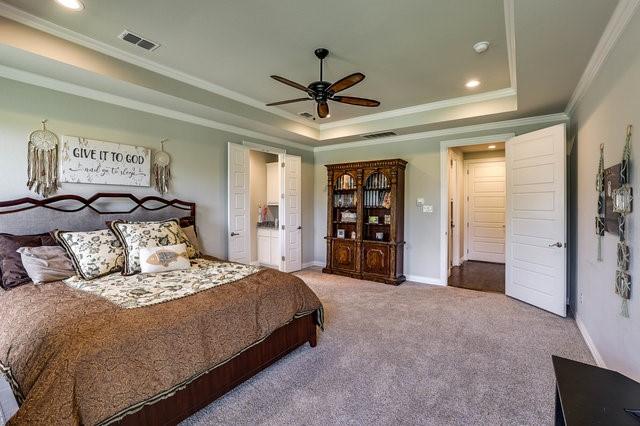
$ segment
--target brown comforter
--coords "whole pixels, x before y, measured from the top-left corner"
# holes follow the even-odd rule
[[[38,285],[29,284],[0,294],[0,363],[17,386],[23,400],[19,411],[10,421],[11,425],[34,424],[96,424],[116,418],[133,405],[167,393],[175,385],[189,382],[190,378],[217,365],[268,335],[302,313],[321,309],[321,303],[314,293],[297,277],[272,270],[263,270],[236,282],[215,287],[187,297],[141,308],[123,309],[97,296],[71,288],[60,282]]]

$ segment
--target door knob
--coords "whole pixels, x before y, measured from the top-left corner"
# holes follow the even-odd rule
[[[231,231],[230,236],[234,237],[232,236],[237,236],[241,234],[233,232],[232,232]]]
[[[302,229],[302,226],[298,226],[297,229],[300,230]]]
[[[555,247],[562,248],[563,246],[564,245],[560,242],[556,242],[556,243],[549,244],[549,247]]]

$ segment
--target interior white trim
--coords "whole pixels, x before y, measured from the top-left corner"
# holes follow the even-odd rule
[[[517,78],[516,55],[515,19],[515,0],[504,0],[505,26],[508,58],[510,75],[511,88],[516,92],[517,90]]]
[[[304,262],[302,265],[302,269],[304,269],[312,267],[324,267],[325,265],[323,262],[314,260],[315,261]]]
[[[511,97],[517,95],[516,91],[512,87],[498,90],[481,93],[438,101],[393,110],[370,114],[323,124],[319,124],[320,131],[369,122],[379,120],[395,118],[408,115],[440,109],[486,101]]]
[[[445,285],[440,279],[436,278],[416,275],[404,275],[406,276],[406,280],[408,281],[425,284],[436,285],[441,286]]]
[[[447,224],[448,220],[448,209],[444,207],[448,202],[448,149],[454,147],[474,145],[482,144],[490,142],[499,142],[506,141],[514,136],[514,133],[507,133],[503,134],[497,134],[477,137],[443,141],[440,142],[440,233],[440,277],[441,285],[448,285],[448,228]]]
[[[29,72],[0,65],[0,76],[9,79],[57,91],[136,110],[166,117],[240,135],[306,151],[313,151],[312,147],[254,131],[227,124],[147,103],[119,96],[74,84],[61,81]]]
[[[569,101],[565,110],[565,114],[572,115],[578,103],[582,98],[590,87],[609,54],[613,49],[620,36],[635,13],[637,8],[640,4],[640,0],[619,0],[619,1],[584,71]]]
[[[255,150],[268,153],[275,154],[286,154],[286,150],[285,149],[277,148],[270,146],[262,144],[245,141],[242,141],[242,145],[246,146],[252,150]]]
[[[575,321],[578,328],[582,336],[594,359],[598,367],[607,368],[605,363],[602,357],[596,347],[584,324],[581,320],[577,314],[575,320]]]
[[[265,103],[215,84],[153,61],[149,59],[136,55],[68,29],[47,20],[38,17],[8,4],[0,2],[0,15],[20,23],[90,49],[182,82],[217,94],[276,115],[295,121],[306,126],[317,129],[317,124],[301,117],[278,108],[267,107]]]
[[[328,151],[361,147],[367,147],[384,144],[424,139],[468,133],[497,130],[530,125],[567,122],[570,117],[564,113],[553,114],[509,120],[465,126],[448,128],[443,129],[417,133],[387,137],[378,139],[349,142],[315,147],[314,152]]]

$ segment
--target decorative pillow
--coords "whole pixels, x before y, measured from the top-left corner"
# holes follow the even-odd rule
[[[180,244],[185,244],[188,257],[193,258],[199,256],[199,253],[191,243],[179,225],[179,219],[172,219],[167,221],[157,222],[126,222],[118,220],[112,222],[111,227],[124,247],[125,255],[125,259],[123,275],[132,275],[141,271],[139,258],[140,248],[149,247],[166,246]]]
[[[140,248],[139,253],[139,260],[142,273],[146,273],[165,272],[177,270],[189,269],[191,265],[187,252],[186,243],[176,245]]]
[[[42,246],[40,247],[23,247],[17,250],[21,257],[22,263],[31,281],[37,284],[66,279],[76,275],[72,261],[68,256],[64,248],[59,246]]]
[[[186,227],[182,227],[182,229],[189,241],[197,252],[200,252],[200,246],[198,238],[195,229],[196,228],[192,225]]]
[[[20,236],[8,234],[0,234],[0,285],[6,290],[28,283],[31,281],[27,272],[23,266],[20,254],[16,251],[22,247],[55,246],[56,244],[55,240],[48,234],[30,235]]]
[[[122,270],[124,262],[124,251],[118,239],[111,230],[106,229],[97,231],[83,232],[77,232],[55,231],[56,240],[64,247],[68,255],[71,259],[77,273],[85,280],[89,280],[120,271]]]

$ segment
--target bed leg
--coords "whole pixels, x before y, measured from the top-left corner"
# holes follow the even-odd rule
[[[315,347],[317,346],[317,339],[316,328],[315,325],[312,334],[309,336],[309,340],[308,340],[310,347],[314,348]]]

